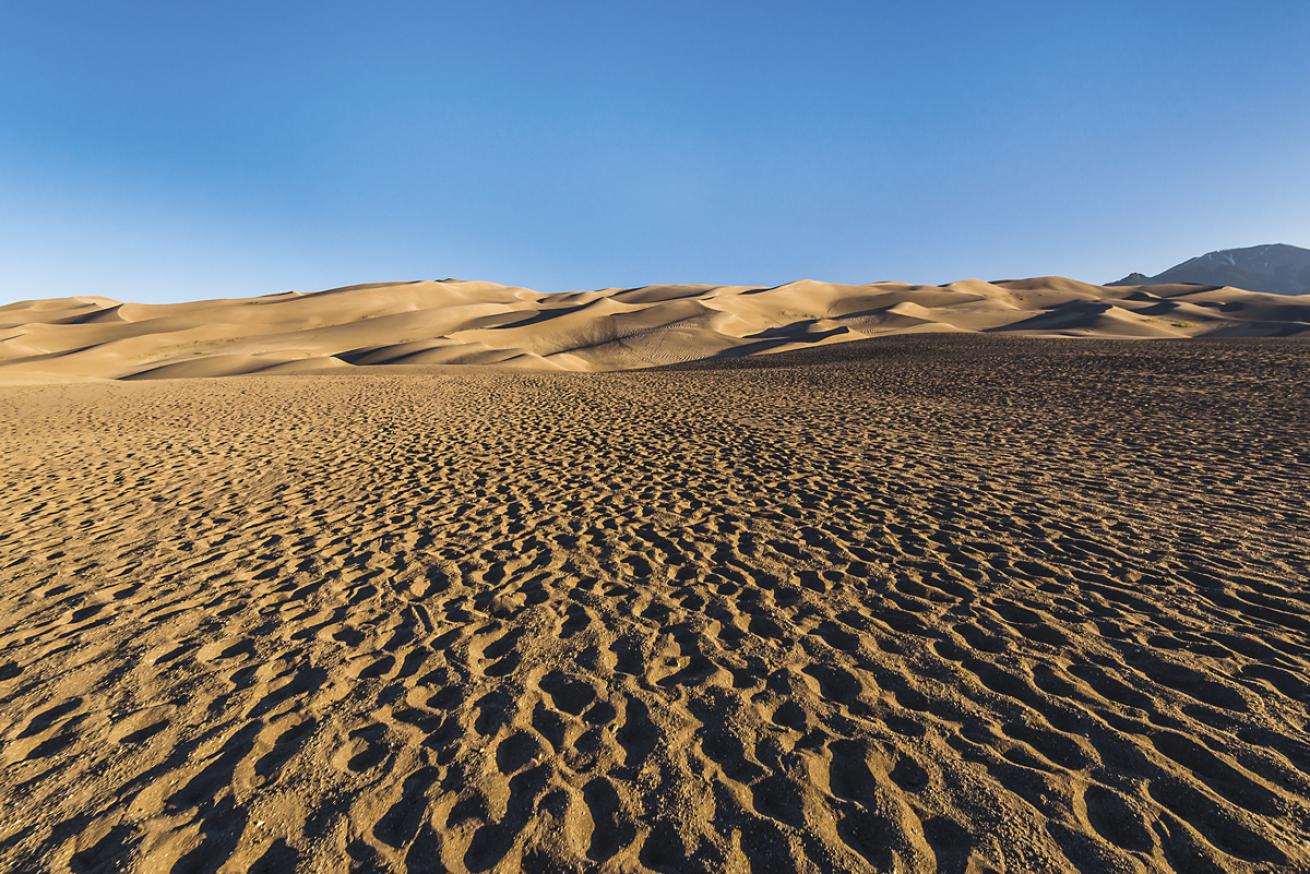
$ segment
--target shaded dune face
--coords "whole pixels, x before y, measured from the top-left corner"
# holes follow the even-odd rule
[[[472,365],[535,370],[608,371],[644,368],[706,359],[762,355],[904,333],[953,332],[1140,339],[1209,336],[1287,336],[1310,330],[1310,296],[1271,295],[1204,286],[1102,287],[1058,277],[992,282],[966,280],[939,287],[886,283],[852,286],[804,280],[770,288],[735,286],[656,286],[551,295],[490,283],[453,280],[353,286],[330,291],[160,305],[130,304],[96,296],[32,301],[0,307],[0,382],[174,378],[311,371],[375,365]]]
[[[0,871],[540,871],[1261,872],[1306,870],[1310,797],[1310,509],[1308,341],[1060,342],[957,333],[912,336],[642,371],[588,374],[467,368],[417,373],[401,366],[330,376],[0,386]],[[577,314],[582,297],[505,323],[548,324]],[[664,291],[638,303],[709,302]]]

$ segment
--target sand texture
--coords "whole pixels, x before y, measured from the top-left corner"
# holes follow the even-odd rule
[[[1310,865],[1310,443],[1310,343],[1295,340],[1070,342],[957,334],[900,337],[698,367],[612,373],[378,369],[330,375],[0,387],[0,869],[10,871],[945,871],[1283,871]]]
[[[158,305],[122,303],[106,298],[85,297],[27,301],[0,308],[0,382],[141,378],[177,378],[306,371],[373,365],[490,365],[534,370],[609,371],[652,367],[710,358],[754,356],[896,334],[923,332],[999,332],[1038,336],[1144,338],[1286,336],[1310,331],[1310,295],[1278,295],[1204,286],[1103,287],[1058,277],[994,282],[967,280],[936,287],[890,283],[850,286],[805,280],[771,288],[736,286],[657,286],[550,295],[488,283],[451,280],[357,286],[322,292]]]

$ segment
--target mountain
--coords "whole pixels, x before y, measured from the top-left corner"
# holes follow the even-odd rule
[[[1265,244],[1251,247],[1216,251],[1191,259],[1151,277],[1136,272],[1108,285],[1115,286],[1131,286],[1188,283],[1212,286],[1230,286],[1253,291],[1294,295],[1310,293],[1310,250],[1284,244]]]
[[[1310,331],[1310,295],[1292,297],[1194,285],[1107,288],[1058,277],[988,282],[975,279],[934,286],[887,282],[852,286],[804,280],[773,287],[678,285],[549,294],[491,283],[451,280],[361,285],[321,292],[150,305],[93,297],[30,300],[0,307],[0,382],[199,377],[398,365],[466,365],[576,371],[626,370],[713,358],[766,354],[909,332],[1003,332],[1031,336],[1175,338],[1202,336],[1286,336]]]

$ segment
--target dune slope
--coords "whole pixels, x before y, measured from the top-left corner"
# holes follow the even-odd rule
[[[550,295],[488,283],[451,280],[356,286],[311,294],[287,294],[163,305],[138,305],[94,297],[26,301],[0,308],[0,382],[173,378],[309,371],[346,365],[475,365],[540,370],[597,371],[626,370],[713,358],[768,354],[903,333],[934,332],[1017,332],[1035,336],[1154,338],[1209,336],[1287,336],[1310,330],[1310,296],[1269,295],[1209,286],[1102,287],[1058,277],[993,282],[967,280],[943,286],[914,286],[896,282],[851,286],[805,280],[771,288],[732,286],[657,286]]]

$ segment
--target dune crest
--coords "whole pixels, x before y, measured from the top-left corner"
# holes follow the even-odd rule
[[[1109,338],[1171,338],[1205,336],[1285,336],[1310,331],[1310,296],[1272,295],[1224,287],[1185,285],[1107,287],[1057,277],[990,282],[971,279],[934,287],[888,282],[849,286],[804,279],[774,287],[681,285],[549,294],[486,282],[450,280],[358,285],[308,294],[297,293],[155,305],[126,303],[95,296],[25,301],[0,308],[0,381],[177,378],[394,364],[515,367],[535,370],[618,371],[722,357],[750,356],[913,332],[1013,332],[1027,335]]]

